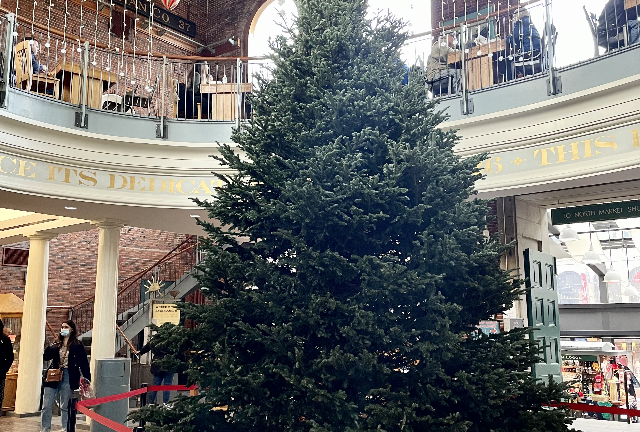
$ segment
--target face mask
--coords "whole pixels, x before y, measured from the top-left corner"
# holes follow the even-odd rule
[[[68,337],[70,334],[70,330],[68,329],[62,329],[60,333],[62,337]]]

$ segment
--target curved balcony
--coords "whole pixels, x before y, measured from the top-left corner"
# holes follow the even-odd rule
[[[255,73],[268,73],[262,62],[246,58],[203,58],[128,51],[35,27],[33,37],[40,49],[16,35],[13,15],[0,18],[3,54],[2,108],[0,112],[0,197],[16,209],[40,208],[45,200],[56,200],[44,207],[83,201],[82,214],[54,213],[87,219],[118,216],[147,227],[193,232],[193,224],[188,215],[197,209],[190,197],[207,197],[214,193],[219,181],[210,171],[220,169],[209,155],[215,154],[217,142],[231,143],[231,130],[252,114],[246,95],[256,88]],[[640,106],[639,44],[622,47],[573,65],[556,68],[551,53],[545,66],[524,77],[499,78],[500,62],[508,57],[507,44],[497,35],[486,45],[465,50],[451,61],[462,60],[463,90],[453,96],[442,97],[439,105],[450,117],[443,127],[457,129],[462,139],[456,150],[463,156],[488,151],[491,157],[479,167],[488,177],[477,185],[483,197],[548,190],[561,181],[564,186],[603,183],[636,177],[640,159],[637,153]],[[473,24],[484,23],[492,29],[490,21],[501,14],[493,14],[444,29],[441,38],[451,30],[464,42],[473,35]],[[153,223],[149,215],[161,208],[173,222]],[[420,42],[430,48],[435,40],[431,34],[413,37],[409,44]],[[37,71],[35,64],[45,66]]]

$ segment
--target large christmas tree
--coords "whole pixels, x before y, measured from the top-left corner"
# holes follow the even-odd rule
[[[298,0],[298,17],[284,36],[273,43],[273,72],[251,101],[252,118],[232,137],[237,146],[221,146],[220,161],[237,174],[222,177],[224,185],[210,201],[199,203],[208,210],[211,223],[202,222],[209,234],[201,282],[210,304],[183,306],[183,315],[199,324],[194,329],[164,326],[154,338],[177,353],[189,352],[184,368],[190,382],[200,385],[200,397],[182,398],[169,409],[144,409],[137,416],[148,419],[147,431],[229,431],[233,432],[344,431],[567,431],[563,410],[545,410],[541,404],[561,397],[561,387],[534,382],[529,371],[538,351],[521,330],[489,336],[476,334],[477,323],[509,308],[520,292],[519,286],[498,264],[505,247],[483,234],[487,223],[487,202],[472,199],[481,155],[464,159],[455,155],[456,134],[437,128],[445,118],[428,99],[424,83],[417,71],[404,86],[400,49],[406,38],[401,23],[388,15],[367,20],[367,0]],[[178,365],[180,356],[165,358],[165,365]]]

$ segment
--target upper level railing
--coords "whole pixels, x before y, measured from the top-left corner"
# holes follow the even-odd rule
[[[238,124],[252,114],[246,96],[257,88],[256,75],[269,73],[265,59],[164,55],[154,52],[151,37],[133,43],[133,49],[126,49],[123,41],[110,38],[105,45],[95,38],[84,38],[10,13],[0,19],[2,50],[2,78],[9,86],[51,98],[81,108],[76,116],[76,126],[85,127],[87,109],[98,109],[126,116],[158,119],[157,137],[165,137],[164,124],[167,119],[233,122]],[[549,96],[561,93],[561,82],[558,78],[558,65],[564,66],[601,56],[613,55],[638,41],[638,15],[640,0],[602,0],[602,11],[592,11],[572,0],[489,0],[480,2],[475,1],[442,21],[439,29],[410,37],[403,50],[409,66],[422,70],[432,97],[450,96],[462,99],[461,108],[464,115],[473,113],[472,92],[523,79],[545,77],[548,81],[547,92]]]

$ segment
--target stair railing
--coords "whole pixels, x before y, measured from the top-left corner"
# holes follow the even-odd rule
[[[154,264],[139,272],[123,280],[118,283],[117,306],[117,312],[118,316],[127,311],[135,312],[143,307],[142,288],[144,282],[148,287],[153,281],[162,282],[176,282],[196,265],[199,257],[197,236],[188,236],[186,239]],[[92,329],[94,311],[95,295],[75,305],[70,308],[70,315],[76,324],[79,336]],[[166,283],[161,287],[165,289],[171,284]]]

